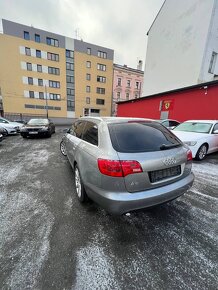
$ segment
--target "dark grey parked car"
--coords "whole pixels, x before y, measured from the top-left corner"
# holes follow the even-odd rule
[[[116,118],[84,117],[77,120],[68,131],[63,138],[60,145],[61,152],[68,157],[70,163],[75,172],[75,184],[77,196],[81,202],[84,202],[88,197],[99,204],[112,214],[122,214],[129,211],[154,206],[172,200],[178,197],[188,190],[192,185],[194,177],[191,171],[192,165],[192,155],[190,150],[171,132],[167,128],[155,121],[144,119]]]
[[[29,136],[44,136],[51,137],[52,134],[55,133],[55,126],[53,122],[51,120],[47,119],[43,119],[39,118],[41,119],[30,119],[27,124],[22,127],[20,131],[20,133],[23,138],[27,138]]]

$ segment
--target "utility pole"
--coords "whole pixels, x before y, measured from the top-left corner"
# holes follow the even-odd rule
[[[48,120],[48,105],[47,92],[47,87],[45,84],[45,93],[46,107],[46,114]]]

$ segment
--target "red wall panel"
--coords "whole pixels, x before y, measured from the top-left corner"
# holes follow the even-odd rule
[[[207,88],[201,87],[181,91],[173,93],[170,93],[159,96],[155,96],[144,99],[132,100],[132,102],[122,103],[118,104],[117,116],[122,117],[142,117],[158,119],[160,118],[160,103],[169,100],[173,103],[171,110],[169,107],[169,118],[174,119],[181,121],[192,119],[214,119],[218,120],[218,84]]]

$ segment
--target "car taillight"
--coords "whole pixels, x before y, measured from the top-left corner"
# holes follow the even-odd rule
[[[98,159],[98,166],[101,173],[105,175],[116,177],[124,177],[130,174],[133,174],[142,172],[142,169],[140,163],[136,161],[132,160],[128,161],[110,160],[102,159]]]
[[[187,153],[187,161],[191,161],[192,159],[192,154],[191,150],[188,150]]]

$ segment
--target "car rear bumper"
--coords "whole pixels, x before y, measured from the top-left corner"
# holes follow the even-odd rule
[[[107,192],[101,189],[95,188],[94,190],[89,188],[87,189],[87,193],[89,197],[104,208],[110,213],[119,215],[130,211],[144,208],[151,207],[156,205],[161,204],[174,199],[180,196],[190,189],[194,180],[194,176],[192,172],[191,174],[184,178],[178,181],[168,185],[157,188],[139,192],[132,193],[126,192]]]

